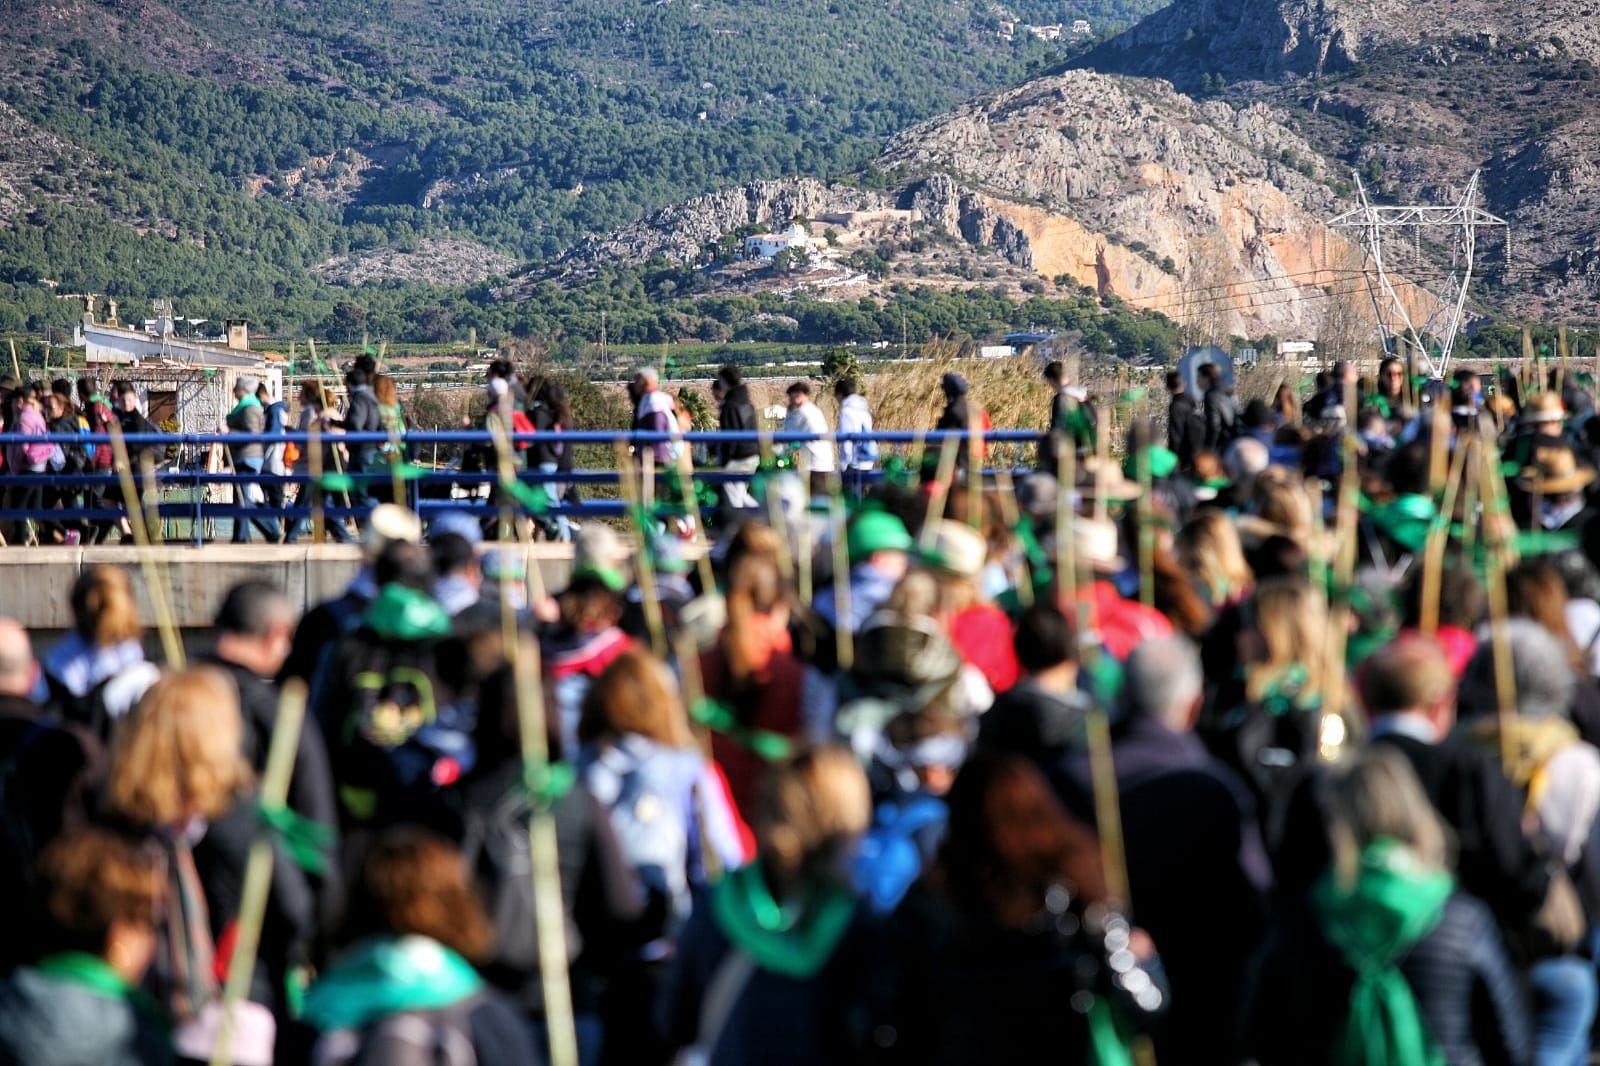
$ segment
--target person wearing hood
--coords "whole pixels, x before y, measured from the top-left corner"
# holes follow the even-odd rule
[[[659,372],[652,366],[643,366],[636,371],[628,385],[629,396],[634,405],[632,431],[678,435],[678,426],[671,397],[659,389]],[[665,469],[672,460],[672,442],[664,440],[645,446],[650,449],[658,470]]]
[[[266,431],[266,418],[263,406],[257,395],[258,380],[250,375],[240,375],[236,380],[233,392],[237,404],[226,414],[225,423],[230,434],[259,435]],[[258,441],[229,445],[229,454],[234,473],[241,478],[262,474],[265,458],[265,446]],[[249,527],[253,523],[269,543],[277,541],[279,534],[275,521],[251,518],[243,514],[236,514],[233,520],[232,543],[246,543],[249,539]],[[233,495],[235,508],[242,510],[258,507],[265,502],[261,485],[256,481],[240,480],[235,483]]]
[[[758,430],[757,414],[739,368],[730,364],[721,368],[712,386],[713,397],[719,405],[719,430],[726,432],[754,432]],[[759,464],[760,450],[758,440],[726,441],[718,445],[718,462],[724,471],[731,473],[753,473]],[[724,496],[729,507],[738,509],[753,508],[756,504],[748,481],[731,480],[723,483]]]
[[[860,394],[856,378],[846,376],[839,379],[834,385],[834,395],[839,404],[838,431],[841,436],[853,434],[871,434],[874,428],[873,419],[865,397]],[[875,468],[879,457],[879,450],[876,440],[841,440],[839,447],[840,469],[848,482],[851,472],[869,473]]]
[[[460,852],[446,840],[420,828],[404,826],[385,831],[366,856],[346,916],[345,947],[306,994],[304,1020],[321,1034],[312,1059],[326,1066],[384,1063],[393,1066],[425,1066],[459,1054],[481,1066],[510,1066],[543,1061],[528,1023],[501,994],[490,989],[473,964],[492,957],[495,933]]]
[[[841,620],[835,589],[831,584],[818,588],[811,603],[817,614],[832,627],[846,625],[853,634],[859,632],[868,618],[888,600],[895,586],[908,570],[910,556],[915,544],[903,522],[895,516],[886,512],[873,510],[858,514],[847,529],[847,552],[850,565],[848,614]]]
[[[967,431],[973,428],[974,421],[969,406],[969,387],[965,378],[958,373],[950,372],[943,375],[941,382],[941,391],[945,400],[945,405],[934,427],[935,431]],[[964,468],[968,449],[964,443],[957,453],[957,467]]]

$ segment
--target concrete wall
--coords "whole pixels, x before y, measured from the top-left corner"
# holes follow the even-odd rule
[[[177,624],[186,629],[207,627],[228,588],[245,579],[263,579],[283,587],[299,611],[339,594],[361,566],[361,551],[357,546],[331,545],[213,545],[200,548],[173,546],[152,549],[152,559],[163,572],[172,593]],[[0,615],[11,616],[36,633],[71,627],[70,592],[83,568],[100,564],[121,565],[129,572],[139,599],[142,619],[153,629],[156,619],[137,548],[121,547],[49,547],[0,549]],[[564,588],[571,568],[571,545],[539,543],[526,548],[550,588]]]

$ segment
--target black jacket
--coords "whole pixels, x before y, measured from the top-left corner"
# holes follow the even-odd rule
[[[556,409],[541,401],[530,404],[526,412],[538,436],[533,440],[528,453],[528,464],[534,469],[543,464],[554,463],[559,473],[573,470],[573,446],[560,440],[558,435],[561,429],[570,429],[570,426],[557,427]]]
[[[352,389],[349,399],[349,404],[344,416],[343,425],[347,433],[381,432],[383,428],[381,413],[375,397],[369,388]],[[376,443],[357,443],[348,446],[350,460],[349,469],[353,472],[362,472],[371,465],[380,445]]]
[[[1090,700],[1078,691],[1064,697],[1044,691],[1031,679],[1026,679],[997,697],[993,707],[979,718],[979,746],[986,750],[1016,754],[1030,759],[1045,773],[1071,750],[1082,746],[1084,719],[1090,709]]]
[[[756,410],[751,400],[747,386],[741,384],[729,390],[724,397],[719,414],[719,429],[723,431],[755,431],[758,427]],[[726,443],[719,446],[719,463],[725,466],[727,462],[752,458],[759,454],[759,442],[753,440]]]
[[[1225,1025],[1241,1001],[1250,958],[1265,933],[1270,873],[1251,794],[1234,774],[1212,757],[1191,733],[1177,733],[1142,715],[1118,721],[1112,736],[1134,920],[1155,939],[1172,991],[1171,1009],[1156,1037],[1156,1059],[1164,1064],[1230,1064],[1241,1060]],[[1094,824],[1093,788],[1088,754],[1080,749],[1060,764],[1055,778],[1069,809],[1088,824]]]
[[[1485,1063],[1525,1064],[1531,1060],[1530,1010],[1489,911],[1481,902],[1459,893],[1450,899],[1439,924],[1404,956],[1399,967],[1415,997],[1424,1024],[1451,1066],[1480,1066]],[[1323,1066],[1332,1062],[1331,1050],[1346,1016],[1354,976],[1322,935],[1303,896],[1288,902],[1275,920],[1255,977],[1252,993],[1244,997],[1248,1049],[1262,1066]]]
[[[1167,433],[1167,447],[1176,454],[1182,469],[1191,469],[1195,455],[1205,447],[1206,427],[1192,395],[1184,391],[1171,397]]]
[[[1238,419],[1237,402],[1231,392],[1221,385],[1217,385],[1206,392],[1204,400],[1204,415],[1205,445],[1208,449],[1219,450],[1236,436]]]

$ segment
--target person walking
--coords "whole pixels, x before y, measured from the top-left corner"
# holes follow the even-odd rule
[[[808,463],[810,479],[809,491],[813,496],[827,493],[827,475],[835,470],[835,455],[833,443],[828,439],[829,429],[825,415],[813,401],[811,385],[803,380],[790,385],[787,391],[788,409],[783,428],[784,432],[810,434],[814,439],[789,445],[792,451],[804,451]]]
[[[1220,369],[1216,364],[1208,363],[1201,366],[1197,373],[1197,381],[1203,393],[1204,429],[1204,441],[1206,449],[1219,453],[1237,436],[1238,408],[1231,387],[1225,383]]]
[[[286,495],[284,482],[276,479],[287,476],[290,472],[286,459],[288,444],[281,440],[265,446],[263,471],[272,478],[261,483],[267,505],[281,516],[273,519],[274,527],[286,526],[281,517]],[[261,402],[265,418],[265,433],[272,435],[281,435],[287,432],[289,419],[287,405],[282,399],[274,400],[267,384],[264,380],[257,388],[257,398]]]
[[[259,481],[247,480],[248,476],[261,474],[264,466],[265,446],[259,441],[228,445],[231,464],[236,477],[233,494],[236,513],[233,519],[232,543],[245,544],[249,539],[249,527],[253,523],[269,542],[275,542],[279,535],[276,525],[241,513],[266,503]],[[257,392],[260,382],[252,375],[240,375],[236,380],[233,392],[236,402],[224,419],[229,434],[260,436],[266,429],[266,416]]]
[[[1188,392],[1182,374],[1175,370],[1166,373],[1166,387],[1170,398],[1167,432],[1167,447],[1178,457],[1180,470],[1187,471],[1193,468],[1194,456],[1205,447],[1205,425],[1194,399]]]
[[[839,379],[834,386],[834,395],[839,404],[838,431],[841,438],[852,434],[871,434],[874,428],[872,415],[865,397],[861,395],[855,378],[846,376]],[[839,463],[844,480],[859,492],[867,474],[875,468],[880,455],[876,440],[840,440],[839,445]]]
[[[719,430],[726,432],[754,432],[758,430],[757,414],[739,368],[730,364],[722,367],[712,385],[713,397],[719,404]],[[718,445],[718,461],[723,470],[730,473],[753,473],[759,464],[760,448],[757,440],[726,441]],[[730,480],[723,483],[723,495],[729,507],[737,509],[753,508],[758,505],[750,490],[750,482],[743,480]]]
[[[549,376],[537,380],[530,389],[527,415],[537,437],[530,448],[529,465],[542,474],[570,473],[574,468],[574,445],[560,440],[560,434],[577,428],[563,385]],[[571,541],[571,526],[565,515],[558,513],[544,520],[545,531],[556,541]],[[549,507],[560,507],[572,485],[551,480],[542,485]]]
[[[633,431],[677,435],[678,427],[671,397],[659,388],[659,372],[654,367],[645,366],[638,369],[629,383],[628,392],[634,406]],[[672,440],[661,440],[647,446],[658,470],[665,469],[672,459]]]

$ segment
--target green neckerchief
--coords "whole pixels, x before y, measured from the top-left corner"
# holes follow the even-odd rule
[[[1281,717],[1291,712],[1313,710],[1320,705],[1320,698],[1305,698],[1303,691],[1309,677],[1306,667],[1299,663],[1291,663],[1277,674],[1267,686],[1258,701],[1259,705],[1265,712],[1274,717]]]
[[[434,940],[420,936],[376,938],[362,942],[334,962],[306,994],[304,1019],[320,1032],[360,1028],[382,1016],[398,1013],[444,1009],[482,990],[483,981],[471,965],[457,953]]]
[[[725,703],[704,696],[694,701],[689,710],[691,719],[750,751],[766,761],[773,762],[788,758],[795,747],[791,738],[772,731],[748,727],[739,721],[732,708]]]
[[[858,904],[854,896],[842,887],[830,886],[812,891],[801,905],[781,905],[776,901],[766,883],[757,860],[727,874],[711,891],[712,915],[717,925],[734,946],[744,951],[763,969],[803,981],[815,975],[829,960],[851,922]]]
[[[441,637],[451,633],[451,620],[447,612],[426,593],[392,582],[383,588],[367,609],[363,620],[379,637],[404,641],[413,641],[431,637]]]
[[[262,823],[291,860],[304,871],[320,877],[326,870],[328,854],[338,841],[333,827],[302,815],[283,805],[274,807],[258,800],[258,814]]]
[[[1355,974],[1344,1029],[1336,1039],[1333,1061],[1338,1066],[1443,1066],[1444,1058],[1425,1026],[1410,988],[1396,963],[1404,952],[1438,925],[1455,884],[1451,875],[1423,865],[1409,847],[1392,839],[1379,839],[1363,848],[1354,885],[1340,887],[1331,868],[1314,886],[1310,902],[1321,932]]]
[[[239,398],[235,406],[230,412],[228,417],[231,417],[252,406],[260,408],[261,404],[258,397],[253,394],[247,393]]]
[[[1430,530],[1437,517],[1437,510],[1431,497],[1419,494],[1403,494],[1384,504],[1372,508],[1370,516],[1375,527],[1409,552],[1416,554],[1423,550]]]
[[[164,1013],[155,1000],[142,989],[131,985],[107,963],[99,957],[85,952],[65,952],[48,956],[40,960],[32,969],[50,979],[73,984],[103,998],[126,1002],[138,1013],[148,1019],[166,1024]]]

